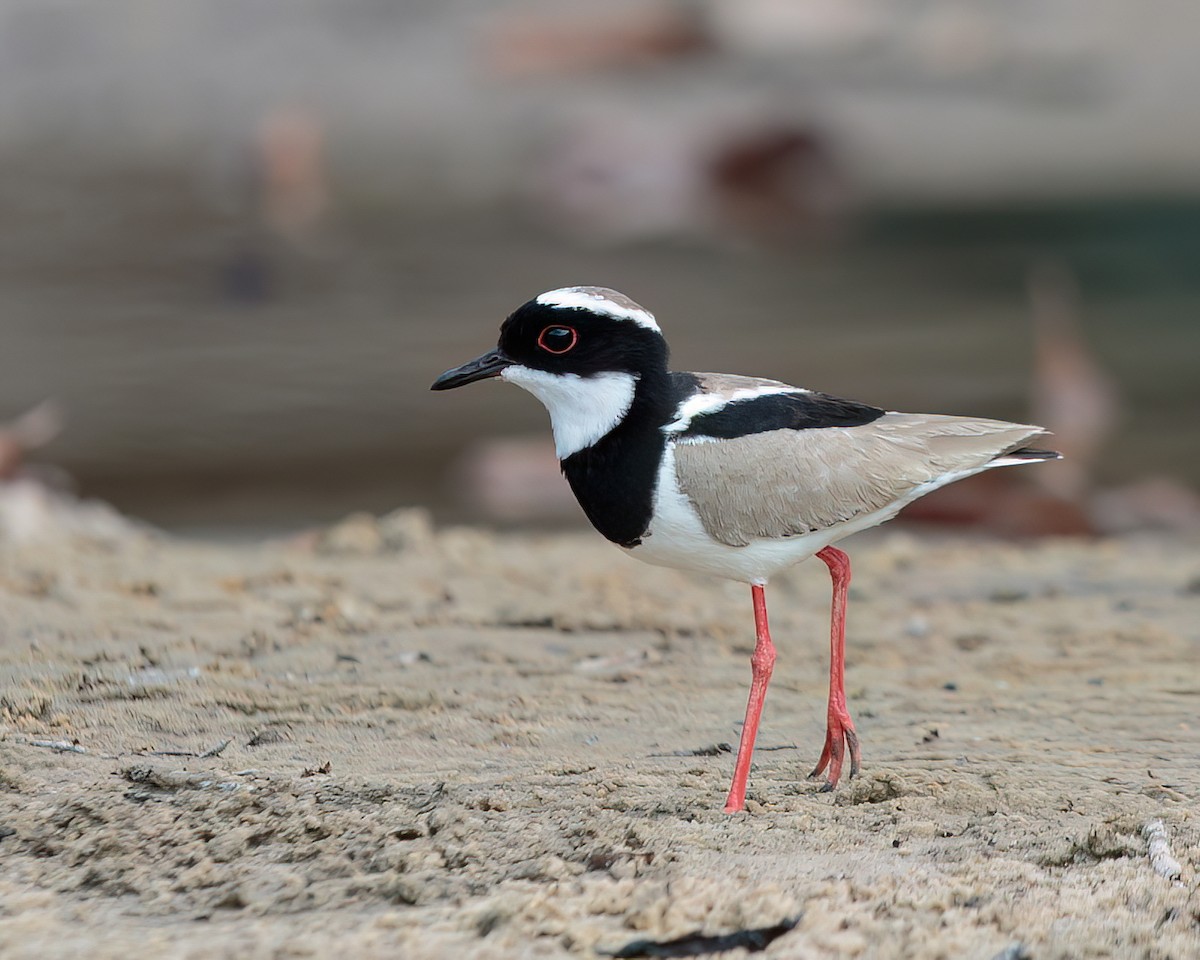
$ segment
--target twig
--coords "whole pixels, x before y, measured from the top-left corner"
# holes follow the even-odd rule
[[[232,738],[228,738],[198,755],[199,759],[211,758],[219,756],[232,742]]]
[[[81,754],[85,754],[89,751],[77,742],[66,741],[30,740],[26,742],[30,746],[49,749],[59,752],[67,752]]]
[[[732,744],[721,742],[705,747],[650,754],[653,758],[672,757],[710,757],[732,751]]]
[[[745,929],[722,935],[706,935],[697,931],[666,941],[643,939],[635,940],[616,950],[600,951],[611,958],[640,958],[695,957],[742,948],[748,952],[761,952],[774,941],[797,926],[802,917],[796,916],[769,927]]]
[[[705,747],[650,754],[651,758],[684,757],[710,757],[733,751],[733,745],[727,742],[720,742]],[[799,749],[797,745],[793,744],[768,745],[756,747],[758,753],[773,751],[790,750]]]
[[[1182,867],[1172,854],[1169,845],[1167,832],[1161,818],[1146,822],[1142,829],[1142,834],[1148,843],[1148,854],[1152,868],[1159,875],[1171,881],[1178,881],[1182,874]]]
[[[233,740],[227,739],[202,752],[198,753],[194,751],[182,750],[162,750],[150,751],[150,755],[172,757],[183,757],[201,759],[216,757],[220,755],[229,745]]]

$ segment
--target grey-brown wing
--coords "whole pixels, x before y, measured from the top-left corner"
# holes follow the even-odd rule
[[[992,420],[945,416],[889,413],[870,423],[858,426],[795,430],[777,430],[729,439],[683,439],[674,445],[676,473],[680,489],[694,506],[707,532],[721,543],[742,546],[756,539],[795,536],[819,530],[886,508],[906,498],[923,485],[951,476],[985,468],[997,457],[1020,448],[1045,432],[1039,427]]]

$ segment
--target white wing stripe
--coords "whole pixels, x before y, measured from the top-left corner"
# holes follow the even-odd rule
[[[665,433],[677,433],[686,431],[695,417],[719,411],[729,404],[734,402],[754,399],[765,396],[790,393],[800,395],[806,391],[786,384],[777,385],[764,385],[736,390],[730,393],[699,393],[687,399],[678,409],[674,420],[662,428]]]

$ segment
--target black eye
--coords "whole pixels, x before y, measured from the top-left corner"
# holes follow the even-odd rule
[[[563,354],[573,349],[578,340],[577,332],[571,327],[555,325],[547,327],[540,333],[537,343],[544,350],[553,354]]]

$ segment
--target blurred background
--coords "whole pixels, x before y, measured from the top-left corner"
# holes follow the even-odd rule
[[[617,287],[659,315],[680,368],[761,374],[894,408],[1028,419],[1053,427],[1071,460],[931,500],[924,517],[1023,533],[1197,526],[1200,473],[1200,10],[1189,2],[901,0],[490,0],[205,0],[181,5],[149,0],[0,0],[0,423],[0,489],[74,490],[176,532],[250,536],[326,522],[350,512],[428,503],[442,520],[575,523],[578,515],[555,471],[544,409],[521,391],[492,384],[441,395],[427,391],[437,373],[489,348],[506,313],[541,290],[578,283]]]

